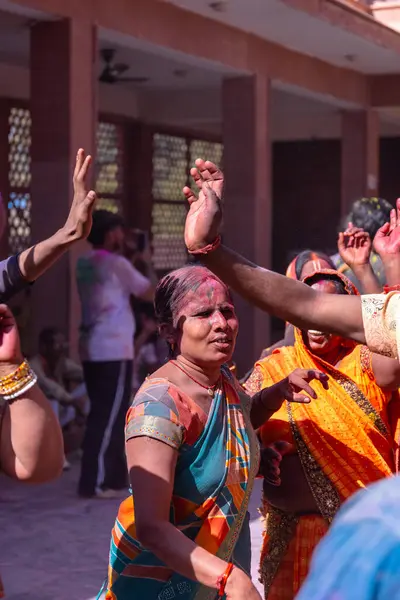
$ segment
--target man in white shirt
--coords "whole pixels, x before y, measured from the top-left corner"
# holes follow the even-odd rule
[[[94,212],[92,229],[88,239],[93,248],[89,254],[79,259],[77,266],[77,281],[82,309],[82,321],[80,331],[80,350],[86,385],[91,405],[83,447],[82,465],[78,491],[82,497],[114,497],[118,491],[126,488],[127,478],[124,445],[124,423],[132,386],[135,322],[130,302],[131,295],[146,300],[152,300],[154,291],[150,281],[142,275],[120,254],[124,241],[123,221],[119,216],[104,210]]]

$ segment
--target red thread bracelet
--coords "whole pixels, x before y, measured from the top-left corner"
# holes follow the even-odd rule
[[[228,563],[228,565],[223,574],[217,579],[217,583],[218,597],[222,597],[225,593],[225,589],[227,581],[232,571],[233,567],[233,563]]]
[[[397,284],[392,286],[386,285],[384,286],[383,290],[385,294],[387,294],[393,291],[400,291],[400,284]]]
[[[219,234],[218,236],[214,241],[213,243],[206,246],[197,250],[188,250],[189,254],[194,255],[205,255],[210,253],[216,250],[221,244],[221,237]]]

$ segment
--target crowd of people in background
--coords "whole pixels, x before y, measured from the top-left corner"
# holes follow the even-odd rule
[[[259,268],[222,245],[220,234],[223,175],[216,165],[199,159],[191,173],[200,193],[184,188],[189,207],[184,237],[191,263],[158,279],[152,267],[148,234],[128,228],[119,215],[94,209],[95,195],[85,186],[91,159],[79,150],[74,175],[74,199],[65,225],[52,237],[1,264],[0,297],[2,303],[35,280],[78,240],[87,239],[92,249],[78,260],[76,275],[81,306],[80,365],[69,358],[66,336],[51,324],[39,334],[37,354],[28,361],[22,356],[16,322],[6,305],[0,305],[2,334],[0,346],[0,463],[4,473],[21,481],[48,482],[70,466],[63,449],[81,449],[81,470],[77,493],[84,498],[108,499],[123,496],[112,533],[108,574],[100,592],[108,600],[126,600],[135,596],[161,600],[177,597],[187,600],[225,597],[229,600],[261,600],[250,574],[251,549],[248,504],[256,476],[263,477],[262,512],[265,530],[260,562],[260,575],[266,600],[351,600],[356,587],[359,600],[400,599],[397,559],[400,546],[397,532],[398,472],[400,457],[400,376],[398,326],[400,307],[400,200],[395,208],[379,197],[356,200],[338,235],[338,253],[330,257],[317,249],[303,251],[290,263],[285,277]],[[239,326],[231,288],[253,304],[286,322],[284,338],[266,349],[240,382],[232,367]]]

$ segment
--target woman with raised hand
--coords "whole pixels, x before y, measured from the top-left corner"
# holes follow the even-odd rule
[[[291,405],[282,398],[281,407],[258,431],[264,449],[264,497],[263,510],[266,517],[260,571],[267,600],[293,600],[307,575],[314,548],[326,533],[333,518],[343,502],[354,493],[375,481],[392,475],[399,467],[394,458],[399,448],[399,400],[397,390],[400,381],[398,361],[371,353],[366,347],[341,337],[316,331],[295,329],[294,346],[277,349],[272,355],[258,361],[245,387],[251,395],[274,385],[278,394],[283,381],[294,377],[299,371],[318,370],[326,374],[327,386],[325,390],[316,388],[319,399],[308,404]],[[354,285],[343,275],[333,270],[323,269],[312,272],[304,279],[305,283],[321,293],[355,295],[357,291]]]
[[[96,192],[87,190],[87,179],[92,159],[90,155],[85,155],[84,149],[79,149],[77,155],[73,178],[74,194],[69,214],[63,226],[49,238],[38,243],[27,249],[0,262],[0,302],[7,302],[16,294],[36,280],[52,266],[72,245],[88,236],[92,225],[92,213],[96,197]]]
[[[0,311],[0,469],[6,475],[22,482],[33,483],[47,482],[55,478],[61,473],[64,460],[64,453],[62,433],[57,419],[51,405],[36,384],[36,375],[22,356],[17,325],[9,308],[1,303]],[[80,149],[77,154],[73,179],[74,195],[70,211],[65,224],[51,237],[14,256],[0,262],[0,303],[6,302],[48,270],[74,243],[87,237],[91,228],[93,207],[96,197],[94,190],[88,192],[86,183],[92,156],[85,156],[84,150]],[[0,599],[5,594],[0,577]]]
[[[155,297],[155,309],[160,332],[170,347],[170,360],[149,377],[137,393],[128,412],[126,424],[126,449],[132,494],[121,504],[112,534],[108,580],[104,585],[106,599],[113,600],[180,598],[184,600],[213,599],[224,596],[230,600],[261,600],[250,579],[250,533],[247,509],[254,479],[259,469],[259,445],[253,429],[264,423],[277,409],[276,390],[263,390],[250,399],[239,386],[226,366],[233,354],[238,330],[238,323],[232,299],[227,287],[205,267],[191,266],[172,272],[159,282]],[[317,397],[309,383],[314,379],[325,382],[325,375],[311,370],[298,377],[294,388],[289,382],[281,387],[292,402],[308,402],[310,396]]]
[[[374,244],[384,263],[388,284],[385,288],[386,294],[376,294],[358,297],[354,296],[322,294],[301,283],[257,266],[221,244],[220,229],[222,215],[221,204],[224,180],[222,173],[215,164],[197,158],[196,167],[190,171],[199,189],[198,198],[188,186],[183,191],[190,205],[186,221],[185,240],[189,252],[201,254],[204,264],[244,298],[261,309],[302,329],[310,329],[337,334],[365,344],[374,352],[397,358],[399,354],[395,325],[400,318],[400,295],[398,291],[400,284],[400,200],[397,201],[397,210],[392,210],[390,222],[378,231]],[[229,198],[224,204],[229,211]]]

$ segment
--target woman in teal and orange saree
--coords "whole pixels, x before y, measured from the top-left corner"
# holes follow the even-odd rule
[[[126,448],[132,495],[122,502],[112,533],[108,578],[103,589],[106,600],[168,600],[172,598],[183,600],[206,600],[224,596],[229,600],[261,600],[250,578],[250,535],[247,509],[254,479],[259,470],[259,446],[253,427],[259,427],[276,409],[273,396],[264,390],[250,400],[224,365],[231,360],[238,330],[238,323],[229,291],[223,283],[202,266],[192,266],[175,271],[160,281],[156,292],[155,307],[161,333],[170,345],[171,359],[147,380],[136,394],[126,420]]]

